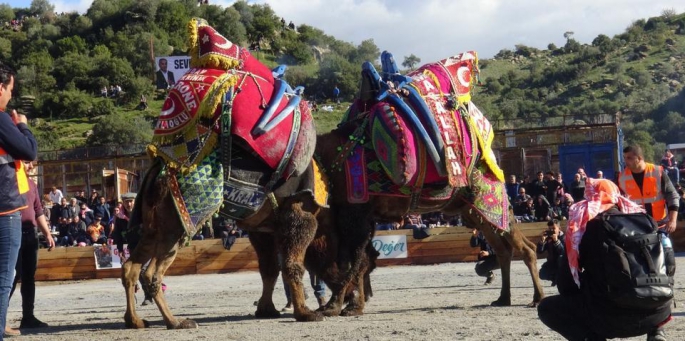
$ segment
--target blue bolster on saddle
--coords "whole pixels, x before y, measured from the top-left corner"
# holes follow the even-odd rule
[[[261,135],[265,132],[264,127],[274,114],[277,108],[286,92],[290,87],[284,80],[280,79],[275,79],[274,89],[275,89],[265,110],[262,114],[256,125],[253,129],[251,133],[256,136]]]
[[[397,94],[389,94],[387,97],[388,102],[396,108],[398,109],[398,112],[403,114],[403,117],[409,121],[418,134],[420,138],[425,145],[428,154],[436,165],[440,165],[441,161],[441,157],[423,125],[414,112]]]
[[[381,55],[381,60],[383,76],[383,80],[386,81],[390,80],[390,76],[395,74],[399,74],[399,69],[396,63],[392,54],[387,51],[383,51]]]
[[[380,76],[375,68],[371,63],[367,61],[362,64],[362,77],[366,79],[373,90],[377,92],[380,91],[381,76]]]
[[[282,64],[280,65],[279,65],[273,69],[272,70],[272,75],[275,79],[279,79],[283,77],[287,68],[287,65]]]
[[[444,155],[444,144],[439,127],[432,112],[427,106],[425,101],[415,88],[406,84],[403,88],[409,92],[408,98],[409,102],[415,111],[425,124],[430,137],[437,149],[440,155]],[[438,169],[442,169],[445,167],[438,167]]]
[[[304,86],[299,86],[291,93],[295,94],[290,99],[286,107],[272,120],[263,128],[263,131],[266,132],[270,131],[272,129],[294,111],[301,101],[301,96],[304,90]]]

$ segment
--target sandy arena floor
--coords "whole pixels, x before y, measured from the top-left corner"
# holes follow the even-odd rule
[[[532,298],[532,285],[524,264],[519,261],[513,264],[512,296],[513,306],[501,308],[488,306],[499,294],[500,279],[499,272],[494,285],[483,286],[484,279],[475,275],[473,263],[457,263],[428,266],[403,266],[379,268],[372,275],[375,296],[368,302],[365,315],[360,317],[336,317],[313,323],[296,323],[290,313],[279,319],[269,320],[254,320],[254,303],[261,291],[261,282],[257,272],[211,275],[192,275],[166,278],[168,300],[176,316],[195,319],[201,326],[196,330],[170,331],[166,329],[156,306],[139,307],[139,314],[153,323],[150,329],[142,330],[124,330],[123,318],[125,303],[124,292],[119,280],[115,279],[59,283],[40,283],[37,289],[36,316],[52,326],[41,330],[24,330],[24,335],[11,339],[18,340],[202,340],[449,340],[560,340],[559,336],[548,329],[538,320],[536,310],[524,307]],[[679,272],[676,279],[678,306],[674,311],[674,320],[666,326],[669,340],[685,340],[685,315],[683,293],[685,282],[685,253],[678,256]],[[21,315],[21,300],[17,297],[10,302],[9,325],[18,326]],[[280,279],[274,300],[278,308],[286,304]],[[546,281],[545,291],[549,294],[557,293]],[[315,306],[315,300],[311,294],[308,303],[311,308]],[[142,293],[138,292],[138,299],[142,301]],[[630,340],[645,340],[641,337]]]

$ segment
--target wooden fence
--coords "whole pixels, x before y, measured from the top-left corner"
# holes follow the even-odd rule
[[[171,275],[222,273],[241,271],[258,271],[257,255],[246,237],[237,240],[230,250],[225,250],[218,239],[191,242],[189,246],[181,248],[174,262],[166,274]],[[420,240],[412,239],[411,230],[377,231],[377,235],[394,235],[403,234],[407,235],[408,257],[399,259],[378,259],[378,266],[433,264],[449,262],[470,262],[476,260],[479,249],[470,247],[471,229],[460,227],[443,227],[430,230],[431,237]],[[96,270],[93,247],[70,247],[68,248],[57,248],[50,252],[45,249],[39,250],[39,259],[36,279],[41,281],[115,278],[121,275],[121,269],[106,269]],[[545,223],[518,224],[521,231],[532,241],[537,243],[546,227]],[[685,250],[685,223],[679,223],[677,231],[671,236],[676,252]],[[519,255],[514,256],[519,260]]]

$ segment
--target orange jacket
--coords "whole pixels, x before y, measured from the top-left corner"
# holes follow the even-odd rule
[[[24,166],[22,161],[16,160],[11,156],[2,148],[0,146],[0,165],[8,165],[13,164],[14,171],[14,175],[16,179],[17,186],[9,188],[10,193],[6,193],[11,197],[17,197],[28,192],[29,188],[28,180]],[[0,215],[12,213],[26,208],[27,206],[25,201],[18,207],[14,207],[3,210]]]
[[[652,216],[657,222],[666,218],[667,214],[666,200],[664,198],[662,190],[662,184],[663,168],[650,163],[646,163],[646,168],[644,172],[644,177],[641,190],[637,185],[634,179],[632,172],[627,167],[621,174],[619,180],[619,186],[623,192],[627,195],[629,199],[645,207],[646,204],[651,204]]]

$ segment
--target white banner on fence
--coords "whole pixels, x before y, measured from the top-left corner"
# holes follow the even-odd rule
[[[106,269],[121,268],[122,262],[119,252],[116,247],[116,245],[110,245],[94,245],[94,252],[96,268],[98,270],[102,269]],[[128,257],[128,248],[125,243],[124,248],[126,253],[125,258],[126,260]]]
[[[379,259],[400,258],[408,258],[408,252],[406,235],[384,235],[380,236],[375,236],[372,241],[372,245],[380,254]]]

